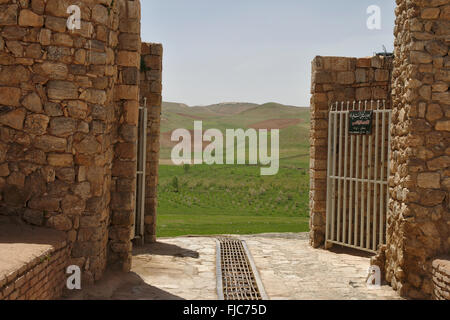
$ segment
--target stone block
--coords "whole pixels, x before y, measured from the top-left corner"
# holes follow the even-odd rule
[[[450,105],[450,91],[448,91],[446,92],[433,93],[432,95],[432,100],[442,104]],[[431,96],[431,93],[430,94]]]
[[[355,81],[355,73],[351,71],[346,71],[348,72],[339,72],[337,75],[337,82],[340,84],[346,85],[353,84]]]
[[[417,183],[418,187],[422,188],[439,189],[440,187],[440,174],[437,172],[427,172],[423,173],[419,173],[417,179]]]
[[[43,225],[44,217],[43,211],[33,210],[25,210],[23,217],[23,218],[27,223],[38,226],[42,226]]]
[[[34,92],[26,96],[22,101],[22,105],[27,109],[32,112],[36,113],[40,113],[43,112],[43,108],[41,100],[39,96]]]
[[[52,80],[47,83],[47,93],[49,98],[54,100],[77,99],[79,98],[78,90],[74,83],[67,81]]]
[[[40,114],[31,114],[26,117],[25,125],[24,129],[28,132],[37,135],[42,135],[46,133],[49,121],[49,119],[46,115]]]
[[[57,177],[59,181],[67,182],[65,183],[72,184],[75,180],[75,170],[72,165],[67,167],[61,167],[56,169],[55,173],[56,179]],[[65,185],[64,189],[63,187],[64,192],[67,192],[68,186],[69,185]]]
[[[56,167],[69,167],[73,166],[73,155],[69,154],[62,154],[56,153],[54,154],[49,154],[47,158],[49,166],[50,165]]]
[[[140,36],[139,34],[121,33],[119,36],[119,48],[120,50],[129,51],[139,51],[141,45]]]
[[[370,68],[371,66],[371,58],[358,58],[356,62],[356,67],[359,68]]]
[[[0,73],[0,84],[2,84],[6,86],[18,86],[25,82],[27,82],[30,78],[30,71],[25,67],[21,65],[16,65],[12,66],[2,66],[2,69]]]
[[[450,120],[446,120],[442,121],[438,121],[436,124],[435,129],[439,131],[445,131],[450,132]]]
[[[367,73],[366,69],[361,68],[357,68],[355,74],[355,79],[357,83],[362,83],[367,82]]]
[[[117,54],[116,63],[117,65],[127,67],[139,67],[140,65],[140,56],[138,52],[124,51],[119,51]]]
[[[137,102],[139,95],[139,87],[137,86],[123,85],[117,85],[115,88],[115,100],[136,100]]]
[[[52,135],[60,137],[66,137],[71,135],[75,133],[77,129],[77,121],[73,119],[64,117],[51,118],[49,131]]]
[[[135,162],[125,161],[115,161],[113,167],[112,172],[113,176],[120,177],[130,177],[135,175],[137,169],[136,164]]]
[[[364,87],[360,88],[357,88],[355,92],[355,97],[357,101],[359,101],[370,100],[372,97],[372,91],[370,87]]]
[[[17,107],[21,105],[20,103],[21,91],[19,88],[9,87],[0,87],[0,103],[1,105]]]
[[[106,101],[107,98],[105,90],[89,89],[87,89],[87,90],[81,93],[80,98],[82,100],[84,100],[89,103],[103,105]]]
[[[412,63],[421,64],[425,64],[432,63],[433,59],[431,55],[428,53],[420,51],[411,51],[410,56],[411,61]]]
[[[28,205],[30,209],[54,212],[58,211],[60,207],[60,200],[57,198],[49,196],[40,196],[31,199]]]
[[[436,19],[439,17],[440,13],[440,9],[438,8],[424,8],[423,10],[422,8],[421,17],[423,19]]]
[[[67,109],[69,116],[75,119],[81,119],[81,120],[86,118],[88,113],[88,107],[86,103],[82,101],[78,100],[72,100],[68,102]]]
[[[4,125],[12,128],[18,130],[22,130],[23,128],[26,113],[25,109],[20,108],[22,109],[17,109],[0,115],[0,123]],[[0,88],[0,100],[2,96],[2,88]]]
[[[322,71],[318,72],[317,71],[314,75],[313,73],[313,80],[316,84],[320,84],[329,83],[333,82],[333,79],[331,73],[326,71]]]
[[[375,70],[375,81],[379,81],[381,82],[388,81],[389,79],[390,74],[389,70],[380,69],[376,69],[378,70]]]
[[[24,9],[20,11],[19,20],[19,24],[20,26],[29,27],[42,27],[44,24],[44,20],[43,16],[37,14],[32,11],[27,9]]]
[[[82,215],[86,208],[86,204],[84,200],[80,199],[79,197],[68,194],[64,197],[64,198],[61,203],[61,208],[64,214],[73,215]]]
[[[67,21],[67,19],[66,18],[62,18],[50,16],[47,16],[45,19],[45,28],[48,30],[55,31],[53,32],[58,32],[62,33],[66,31]]]
[[[431,122],[441,119],[444,115],[440,106],[441,105],[435,104],[432,104],[428,105],[426,113],[426,119]]]
[[[18,5],[16,4],[6,5],[2,4],[7,2],[1,0],[0,5],[0,25],[4,26],[15,25],[17,24],[18,20]]]
[[[67,140],[63,138],[60,138],[52,136],[44,135],[45,136],[40,136],[35,138],[34,143],[35,147],[44,151],[45,152],[63,152],[66,150],[67,144]]]
[[[92,20],[97,23],[104,25],[107,25],[110,14],[108,13],[108,9],[104,6],[100,4],[96,4],[92,10]]]
[[[101,150],[101,146],[94,136],[88,135],[83,140],[79,142],[74,144],[74,147],[76,151],[82,154],[94,155],[99,153]]]
[[[67,13],[67,9],[72,3],[68,0],[48,0],[45,9],[45,13],[50,16],[62,17],[66,17],[66,18],[70,15]]]

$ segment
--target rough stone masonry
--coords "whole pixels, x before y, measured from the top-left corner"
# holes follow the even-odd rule
[[[313,62],[313,76],[311,110],[312,119],[311,142],[311,182],[310,209],[311,243],[315,248],[323,245],[325,240],[327,155],[328,108],[332,102],[352,100],[381,99],[387,94],[392,111],[390,175],[389,180],[389,209],[387,223],[387,244],[379,248],[379,252],[372,262],[380,266],[384,272],[385,278],[401,296],[419,299],[439,298],[450,299],[450,286],[448,280],[448,256],[450,249],[450,60],[449,52],[450,38],[450,0],[397,0],[395,33],[395,48],[393,66],[382,63],[383,58],[361,59],[326,57],[317,57]],[[392,76],[387,73],[392,69]]]
[[[0,0],[0,214],[37,226],[42,226],[65,232],[70,248],[71,264],[80,266],[83,270],[84,281],[91,282],[100,278],[108,264],[127,271],[131,264],[131,237],[134,224],[136,181],[136,147],[140,85],[150,85],[152,90],[145,90],[155,129],[159,123],[161,98],[162,46],[146,43],[141,50],[140,30],[140,1],[133,0]],[[78,5],[81,10],[81,30],[67,31],[66,23],[69,16],[66,9],[71,5]],[[151,216],[155,214],[155,189],[156,163],[153,157],[148,169],[151,174],[147,210]],[[141,51],[153,54],[152,62],[142,74],[148,75],[141,79]],[[156,152],[159,130],[151,129],[149,139],[149,153]]]
[[[387,245],[380,254],[385,257],[385,272],[387,281],[402,295],[414,298],[431,298],[433,289],[432,276],[432,262],[435,257],[450,252],[450,62],[449,50],[450,40],[450,0],[397,0],[395,36],[395,55],[392,85],[393,122],[391,130],[392,144],[389,214],[387,236]]]
[[[312,63],[311,111],[310,154],[310,214],[311,246],[318,247],[325,243],[326,213],[327,175],[328,141],[328,113],[332,103],[344,101],[387,100],[389,105],[389,81],[392,69],[392,58],[377,56],[365,58],[331,57],[325,57],[317,56]]]

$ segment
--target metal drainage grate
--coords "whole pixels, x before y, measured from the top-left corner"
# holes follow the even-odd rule
[[[266,300],[267,298],[261,281],[251,255],[245,242],[238,239],[222,237],[217,239],[217,287],[219,299],[224,300]]]

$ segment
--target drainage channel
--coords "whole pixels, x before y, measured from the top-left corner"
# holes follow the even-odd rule
[[[261,280],[251,255],[245,241],[234,238],[221,237],[217,239],[217,248],[216,252],[217,258],[217,288],[219,300],[268,300]]]

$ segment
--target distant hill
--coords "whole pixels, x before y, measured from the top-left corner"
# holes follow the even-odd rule
[[[257,104],[247,103],[219,103],[221,104],[216,104],[202,107],[200,106],[193,107],[194,109],[199,111],[200,112],[205,109],[210,111],[213,113],[220,115],[225,115],[238,114],[247,110],[254,108],[258,106]]]
[[[245,129],[251,128],[260,129],[280,129],[280,155],[283,164],[297,164],[301,160],[304,166],[305,162],[308,158],[309,150],[310,107],[301,107],[289,106],[271,102],[261,105],[250,103],[230,102],[217,104],[206,106],[189,106],[183,103],[163,102],[162,106],[161,129],[161,159],[165,160],[170,159],[171,150],[176,143],[171,141],[171,135],[173,130],[180,128],[184,128],[189,130],[193,130],[195,120],[202,120],[204,130],[211,128],[216,128],[225,133],[225,129],[236,129],[240,128]]]

